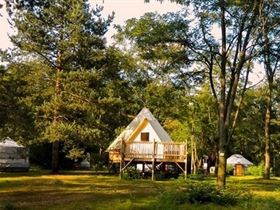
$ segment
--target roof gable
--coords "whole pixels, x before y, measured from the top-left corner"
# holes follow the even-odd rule
[[[152,127],[158,136],[160,141],[167,142],[172,142],[171,138],[170,137],[157,120],[147,108],[143,108],[139,113],[126,128],[112,143],[108,148],[107,151],[109,150],[120,149],[121,145],[121,141],[127,142],[136,137],[139,132],[148,124],[146,123],[150,123]]]
[[[143,119],[131,134],[126,141],[126,142],[130,142],[134,141],[134,140],[139,134],[147,125],[149,122],[146,118],[144,119]]]

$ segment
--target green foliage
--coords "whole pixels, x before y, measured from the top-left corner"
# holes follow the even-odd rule
[[[178,120],[174,120],[168,119],[170,120],[166,120],[164,125],[166,129],[170,135],[171,139],[176,142],[186,142],[186,140],[190,138],[190,134],[188,128],[182,123]]]
[[[31,171],[27,173],[10,173],[0,174],[0,191],[2,195],[0,199],[0,208],[3,209],[4,205],[9,202],[14,205],[17,209],[55,209],[59,210],[76,209],[101,209],[105,210],[118,209],[148,210],[152,209],[159,210],[169,210],[186,209],[203,210],[207,209],[216,210],[226,210],[230,209],[239,210],[250,209],[259,210],[278,210],[280,201],[280,191],[276,191],[280,186],[280,179],[276,178],[269,180],[258,179],[249,176],[241,177],[231,177],[228,181],[228,187],[232,186],[236,187],[236,183],[240,183],[241,190],[252,191],[253,195],[252,199],[241,201],[233,206],[226,205],[224,206],[214,203],[195,203],[191,204],[188,200],[188,194],[186,192],[187,183],[185,181],[169,180],[153,182],[150,180],[145,180],[141,179],[132,181],[120,180],[118,176],[107,176],[92,172],[61,171],[61,175],[52,175],[50,171]],[[214,184],[214,178],[201,182],[207,184]],[[230,192],[236,188],[230,188]],[[63,199],[60,197],[63,193]]]
[[[231,165],[227,165],[226,171],[227,175],[233,175],[234,170],[234,166],[230,164]]]
[[[265,175],[264,174],[264,164],[262,161],[260,164],[256,166],[254,165],[248,166],[248,169],[247,167],[245,174],[246,172],[246,175],[261,176]]]
[[[182,87],[190,87],[200,83],[206,79],[211,87],[211,92],[215,99],[213,105],[214,109],[206,106],[203,108],[209,108],[208,115],[204,114],[198,118],[200,120],[187,120],[184,122],[191,122],[195,134],[197,138],[197,145],[201,146],[203,151],[214,154],[220,149],[220,151],[232,145],[234,135],[237,124],[233,119],[236,112],[236,119],[238,119],[239,108],[237,106],[236,101],[243,97],[245,91],[247,86],[247,80],[245,75],[252,69],[252,63],[257,55],[253,52],[258,48],[256,45],[259,40],[262,33],[262,27],[258,27],[264,22],[265,16],[264,9],[270,8],[269,3],[260,4],[256,1],[224,1],[212,0],[208,1],[196,0],[190,1],[179,1],[179,3],[187,3],[188,7],[184,8],[184,11],[159,15],[156,13],[147,13],[138,20],[135,18],[127,21],[124,28],[119,30],[120,33],[118,38],[129,40],[137,51],[137,55],[146,61],[148,67],[153,70],[155,66],[171,78],[172,83]],[[194,88],[190,95],[196,96],[198,90]],[[279,11],[279,4],[272,1],[275,5],[275,10]],[[226,165],[220,165],[219,170],[224,171]],[[199,107],[201,103],[195,103],[194,107]],[[162,68],[161,62],[169,68]],[[221,181],[219,185],[224,185],[225,181]],[[238,141],[237,146],[243,144]],[[217,180],[226,180],[221,177]],[[189,68],[193,64],[193,68]],[[154,71],[156,75],[158,71]]]
[[[193,180],[203,180],[207,179],[207,174],[206,176],[203,169],[198,169],[197,173],[195,174],[191,174],[187,177]]]
[[[10,202],[6,202],[3,207],[3,210],[14,210],[17,208]]]
[[[203,183],[204,184],[196,183],[194,184],[187,185],[188,189],[187,187],[188,198],[189,202],[194,203],[202,203],[213,202],[213,198],[215,193],[216,193],[216,188],[212,185],[207,184]]]
[[[84,157],[85,152],[103,152],[115,135],[115,129],[128,123],[127,114],[132,109],[124,106],[130,104],[129,87],[120,72],[127,68],[125,63],[123,53],[114,47],[106,48],[104,35],[107,31],[113,17],[112,15],[107,18],[102,18],[101,13],[103,8],[98,6],[91,7],[87,1],[75,0],[67,2],[59,0],[50,0],[42,2],[31,2],[26,0],[9,2],[10,19],[17,32],[11,38],[17,49],[18,56],[13,58],[8,68],[11,75],[8,79],[7,84],[12,84],[13,91],[4,91],[12,94],[8,108],[13,104],[13,109],[21,111],[21,115],[15,112],[11,116],[13,122],[5,115],[1,121],[0,131],[6,132],[6,127],[16,134],[14,127],[21,131],[28,131],[28,135],[18,134],[29,140],[29,144],[41,142],[60,142],[60,151],[59,155],[63,154],[74,160]],[[19,97],[15,95],[20,93]]]
[[[123,173],[123,178],[127,180],[132,180],[139,179],[141,178],[141,174],[140,173],[135,167],[131,166],[129,167],[127,167],[125,171]]]
[[[220,189],[215,187],[215,186],[206,182],[188,182],[183,185],[185,186],[180,186],[181,188],[177,188],[170,191],[166,192],[161,195],[160,200],[163,204],[174,205],[182,204],[187,203],[197,203],[202,204],[209,203],[213,203],[224,206],[235,205],[241,202],[248,202],[251,198],[251,193],[247,191],[239,189],[233,188]]]
[[[156,204],[159,205],[154,208],[160,209],[162,208],[165,209],[176,209],[178,205],[183,204],[187,202],[188,202],[188,194],[184,193],[180,192],[182,191],[168,190],[170,191],[161,192],[159,199],[159,202]]]

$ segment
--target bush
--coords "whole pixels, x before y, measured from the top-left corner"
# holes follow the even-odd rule
[[[227,165],[226,172],[227,175],[233,175],[234,173],[234,166],[232,165]]]
[[[191,183],[193,184],[189,184],[187,187],[188,198],[189,202],[194,203],[204,203],[211,202],[212,200],[213,194],[215,194],[216,189],[214,186],[204,183]]]
[[[218,203],[217,204],[226,206],[229,205],[235,205],[241,202],[246,202],[251,200],[252,199],[252,195],[250,192],[236,188],[228,188],[224,189],[220,189],[216,191],[218,192],[213,196],[214,203]]]
[[[188,177],[193,180],[205,180],[203,179],[207,178],[207,176],[203,174],[199,173],[197,174],[190,174]]]
[[[129,167],[124,171],[123,176],[124,179],[129,180],[139,179],[141,178],[141,174],[140,173],[135,167],[131,166]]]
[[[248,175],[259,176],[263,176],[264,172],[264,164],[263,162],[258,165],[256,166],[249,166],[246,171],[245,174]]]
[[[4,204],[3,209],[6,210],[15,210],[16,209],[14,205],[12,203],[8,202]]]
[[[169,206],[182,204],[187,203],[200,203],[198,204],[213,203],[225,206],[231,205],[235,205],[240,202],[249,201],[252,197],[250,193],[236,188],[231,188],[221,189],[217,188],[213,185],[207,183],[201,182],[200,183],[196,182],[185,182],[183,189],[177,186],[171,191],[163,193],[160,198],[160,203],[164,201],[164,204]]]
[[[165,178],[166,176],[163,172],[159,171],[156,171],[155,176],[156,180],[160,180]]]

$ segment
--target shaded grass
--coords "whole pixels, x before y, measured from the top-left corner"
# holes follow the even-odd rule
[[[47,209],[55,210],[64,209],[118,209],[158,209],[162,210],[167,209],[205,209],[209,210],[214,209],[252,209],[256,210],[275,209],[280,209],[280,179],[264,180],[257,177],[232,177],[228,178],[228,186],[238,186],[241,188],[249,190],[253,193],[254,199],[249,203],[245,203],[235,206],[220,206],[213,204],[183,204],[175,206],[166,205],[162,205],[159,198],[161,194],[181,184],[177,180],[159,181],[153,182],[149,180],[136,180],[132,181],[120,180],[117,176],[99,175],[84,172],[78,173],[68,173],[64,172],[58,175],[53,175],[48,171],[39,171],[41,172],[24,173],[0,174],[0,207],[4,207],[11,204],[16,209],[38,209],[42,210]],[[215,178],[202,181],[205,182],[215,183]]]

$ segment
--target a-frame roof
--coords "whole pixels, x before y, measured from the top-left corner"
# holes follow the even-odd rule
[[[108,148],[107,151],[116,149],[120,149],[121,145],[121,141],[127,142],[130,138],[135,132],[144,122],[149,122],[152,127],[158,136],[160,141],[165,142],[172,142],[171,138],[170,137],[157,120],[147,108],[143,108],[139,113],[133,120],[126,128],[112,143]]]

